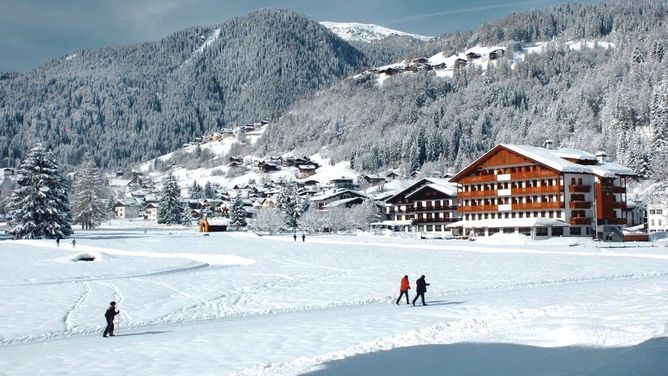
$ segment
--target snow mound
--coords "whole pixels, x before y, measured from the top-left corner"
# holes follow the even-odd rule
[[[76,255],[72,259],[72,261],[76,262],[83,261],[94,261],[98,260],[99,255],[94,254],[90,253],[84,253]]]

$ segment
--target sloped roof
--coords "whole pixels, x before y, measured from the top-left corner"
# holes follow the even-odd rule
[[[592,164],[583,165],[571,162],[563,158],[577,159],[591,161],[596,161],[596,156],[588,152],[572,148],[563,148],[558,150],[554,150],[538,147],[525,145],[499,144],[477,159],[472,163],[463,169],[449,180],[453,182],[461,178],[479,164],[500,149],[505,149],[511,151],[540,164],[559,172],[566,173],[591,174],[603,177],[612,178],[618,176],[636,176],[635,172],[629,168],[614,162],[599,162]]]
[[[457,192],[457,186],[445,179],[435,178],[423,178],[414,183],[388,198],[384,201],[388,202],[395,198],[400,196],[406,194],[406,198],[407,197],[413,194],[422,189],[426,186],[431,186],[435,189],[448,195],[456,196]]]

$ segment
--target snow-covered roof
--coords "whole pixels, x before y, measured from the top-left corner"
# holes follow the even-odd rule
[[[563,158],[592,161],[596,161],[597,159],[595,155],[585,151],[573,148],[567,147],[563,147],[559,149],[552,152],[554,154],[562,158]]]
[[[519,154],[527,157],[560,172],[581,173],[590,173],[591,169],[585,165],[579,165],[562,158],[553,151],[545,148],[523,145],[502,144],[502,146]]]
[[[452,184],[445,185],[437,184],[427,184],[420,187],[406,195],[406,199],[407,198],[428,187],[437,191],[445,194],[451,196],[456,196],[457,192],[456,186]]]
[[[351,190],[349,189],[342,189],[331,192],[327,192],[319,195],[315,195],[310,199],[313,201],[321,201],[326,200],[328,199],[347,192],[348,192],[358,196],[356,197],[361,197],[365,198],[367,196],[366,195],[360,192]]]
[[[512,218],[508,219],[489,219],[470,221],[462,221],[456,222],[446,225],[447,228],[457,228],[461,227],[466,228],[501,228],[508,227],[506,228],[527,227],[568,227],[569,225],[562,221],[549,218]]]
[[[363,199],[363,197],[351,197],[353,198],[348,198],[334,201],[323,206],[326,208],[336,207],[339,206],[344,205],[357,200]]]
[[[372,226],[384,225],[393,226],[408,226],[412,225],[412,221],[410,220],[384,220],[386,221],[371,223]]]

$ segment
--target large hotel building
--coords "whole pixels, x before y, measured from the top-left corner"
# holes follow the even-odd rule
[[[627,225],[626,183],[628,178],[635,175],[632,170],[617,163],[606,161],[604,153],[591,154],[585,151],[569,148],[551,149],[549,142],[547,148],[519,145],[499,144],[451,178],[450,182],[457,184],[457,210],[462,220],[446,226],[456,234],[486,236],[500,232],[507,233],[519,232],[536,238],[561,235],[580,236],[591,236],[600,229],[619,228]]]

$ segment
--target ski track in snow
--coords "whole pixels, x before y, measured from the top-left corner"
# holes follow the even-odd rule
[[[243,311],[238,309],[239,304],[249,298],[243,294],[251,289],[245,287],[233,292],[238,295],[231,304],[230,312],[220,307],[226,303],[223,299],[234,294],[224,294],[167,314],[159,318],[127,325],[121,325],[116,327],[128,331],[149,328],[162,328],[177,325],[188,325],[213,321],[263,317],[278,314],[285,314],[346,309],[361,309],[376,304],[393,304],[396,297],[390,296],[384,297],[316,305],[309,305],[297,307],[267,309],[250,312]],[[464,298],[468,295],[501,292],[512,292],[520,290],[546,288],[560,286],[631,280],[641,280],[668,277],[668,272],[663,273],[633,273],[592,277],[582,277],[552,280],[531,281],[489,286],[477,288],[450,290],[435,290],[429,294],[429,300]],[[60,333],[49,333],[39,336],[30,336],[14,338],[0,339],[0,345],[28,344],[50,340],[99,334],[99,328],[83,328],[73,327]],[[113,290],[118,303],[122,301],[123,297],[119,290],[114,286],[105,283],[97,282]],[[86,300],[82,296],[70,311],[69,315]],[[199,312],[204,308],[218,306],[215,312]],[[196,315],[186,313],[193,311],[200,314]],[[130,317],[125,314],[126,319],[130,322]],[[120,324],[126,320],[118,320]],[[123,318],[124,311],[120,310]]]
[[[90,294],[91,289],[88,283],[84,283],[84,290],[82,294],[75,303],[66,313],[63,319],[64,324],[65,328],[63,332],[64,333],[72,332],[75,327],[71,322],[72,320],[72,316],[76,310],[80,308],[85,302]]]

